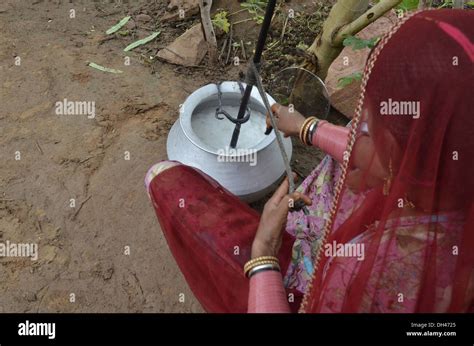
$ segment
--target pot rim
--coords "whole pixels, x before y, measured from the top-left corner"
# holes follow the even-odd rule
[[[206,152],[223,157],[233,157],[244,156],[247,154],[243,153],[242,155],[230,154],[225,151],[223,153],[222,149],[216,149],[212,148],[205,143],[196,135],[192,129],[191,119],[195,108],[202,102],[200,101],[213,95],[217,95],[217,85],[213,83],[210,83],[196,90],[190,95],[186,99],[182,106],[180,108],[180,114],[179,121],[183,132],[190,142],[197,147]],[[247,148],[236,148],[237,152],[248,150],[253,150],[258,152],[272,144],[276,139],[275,133],[273,132],[267,136],[253,147]],[[241,93],[239,83],[235,81],[226,81],[220,84],[222,93]],[[259,103],[264,107],[264,103],[256,87],[253,87],[250,98]],[[277,102],[267,93],[268,100],[271,106]],[[246,83],[241,83],[245,89]]]

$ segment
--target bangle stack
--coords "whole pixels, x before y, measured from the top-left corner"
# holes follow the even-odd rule
[[[310,117],[305,120],[300,130],[300,139],[305,145],[310,146],[312,145],[312,141],[313,135],[317,128],[320,121],[318,118],[314,117]]]
[[[263,271],[271,270],[276,271],[280,271],[279,261],[278,258],[271,256],[263,256],[251,260],[246,263],[244,267],[244,274],[249,278],[258,272]]]

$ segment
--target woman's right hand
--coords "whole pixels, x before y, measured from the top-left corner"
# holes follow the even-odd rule
[[[272,106],[272,111],[276,118],[277,126],[280,131],[284,133],[285,137],[298,136],[301,128],[305,120],[304,116],[294,109],[292,110],[288,107],[283,106],[277,103]],[[266,120],[267,128],[271,127],[270,116],[267,113]]]

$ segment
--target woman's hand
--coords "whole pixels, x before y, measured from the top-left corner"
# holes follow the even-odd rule
[[[290,108],[281,105],[277,103],[272,106],[272,111],[276,118],[277,126],[280,131],[284,133],[285,137],[294,136],[298,136],[301,128],[305,120],[305,117],[295,110],[290,111]],[[267,113],[266,121],[267,127],[271,127],[271,123],[269,115]]]
[[[254,258],[264,256],[277,256],[278,253],[281,246],[283,229],[286,224],[288,212],[297,200],[302,199],[306,205],[311,205],[311,199],[308,197],[298,192],[288,195],[289,185],[288,179],[286,179],[270,199],[265,205],[260,221],[260,222],[252,247],[251,258]]]

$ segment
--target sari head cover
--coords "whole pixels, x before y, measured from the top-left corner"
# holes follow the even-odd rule
[[[370,174],[365,172],[357,188],[368,191],[364,199],[356,202],[345,222],[336,229],[334,221],[340,207],[339,203],[348,188],[345,182],[351,168],[352,158],[349,154],[343,164],[343,173],[324,232],[324,240],[315,264],[314,276],[306,292],[300,312],[459,312],[472,310],[474,254],[474,97],[474,56],[473,52],[474,16],[471,11],[457,10],[430,10],[407,16],[382,38],[371,54],[364,73],[359,103],[353,122],[347,152],[351,153],[362,123],[361,119],[367,117],[370,135],[376,149],[371,162],[380,161],[385,172],[378,186],[369,188]]]

